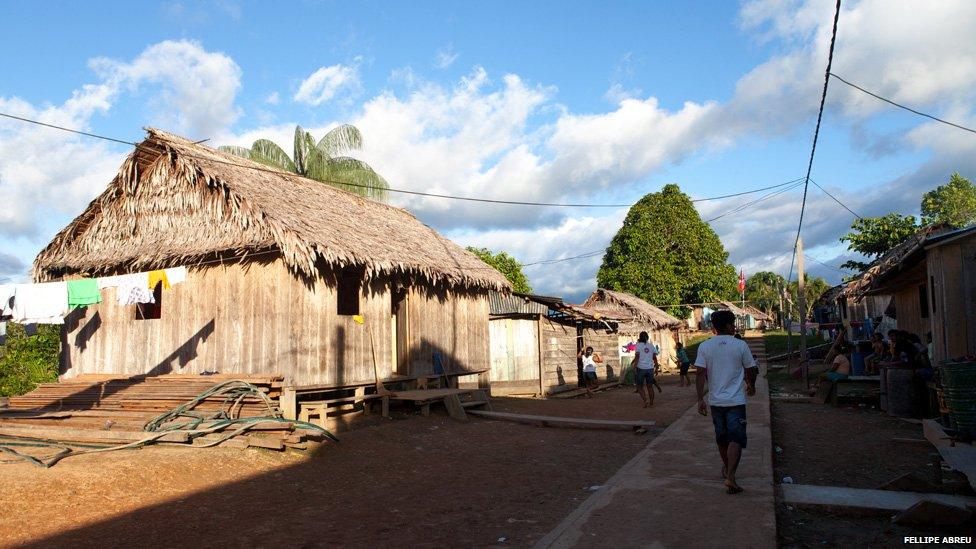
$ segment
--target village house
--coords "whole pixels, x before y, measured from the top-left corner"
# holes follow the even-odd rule
[[[632,294],[598,288],[582,305],[586,309],[597,313],[603,318],[615,321],[618,326],[618,343],[620,347],[622,367],[628,366],[633,356],[633,350],[626,350],[629,344],[637,341],[640,332],[644,331],[648,333],[650,342],[660,350],[659,362],[663,370],[677,370],[676,351],[675,344],[678,340],[678,331],[685,325],[682,321]]]
[[[578,388],[582,365],[577,356],[580,350],[590,345],[605,360],[599,367],[597,374],[602,381],[618,379],[620,369],[620,358],[617,323],[603,318],[598,312],[578,305],[569,304],[557,297],[515,293],[511,294],[492,292],[489,328],[491,344],[491,363],[490,382],[492,394],[545,396]]]
[[[895,316],[896,328],[917,334],[924,342],[928,333],[932,333],[932,364],[959,357],[976,354],[976,225],[959,229],[934,226],[927,227],[883,256],[847,288],[846,295],[848,302],[860,303],[873,297],[888,296],[891,302],[887,310]]]
[[[125,161],[107,189],[39,253],[32,269],[36,282],[79,277],[99,277],[180,266],[189,267],[185,282],[166,290],[157,284],[153,306],[121,306],[110,288],[103,303],[72,311],[63,329],[62,377],[69,378],[81,374],[276,373],[297,389],[327,389],[369,384],[376,379],[409,379],[434,373],[452,376],[486,373],[489,369],[489,291],[508,291],[509,285],[502,275],[404,210],[200,145],[162,131],[148,128],[148,135]]]

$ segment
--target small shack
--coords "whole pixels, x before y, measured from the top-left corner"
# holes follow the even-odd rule
[[[685,325],[682,321],[632,294],[604,289],[598,289],[581,305],[588,310],[597,312],[602,318],[615,321],[618,326],[618,344],[620,348],[622,368],[630,364],[634,351],[628,350],[629,344],[635,342],[642,331],[647,331],[651,341],[660,351],[659,362],[662,368],[666,370],[677,369],[675,344],[678,336],[678,330]]]
[[[933,347],[933,364],[949,359],[976,354],[976,255],[976,224],[960,229],[953,229],[943,226],[929,226],[884,255],[853,283],[847,292],[849,299],[859,302],[876,295],[890,295],[892,306],[889,310],[895,316],[897,328],[919,335],[923,342],[928,333],[932,333]]]
[[[121,306],[109,288],[102,303],[73,311],[64,324],[61,375],[66,378],[84,374],[132,375],[178,373],[279,374],[288,386],[310,391],[371,385],[375,379],[411,379],[437,372],[449,376],[484,373],[489,370],[489,291],[507,291],[510,286],[502,275],[404,210],[210,148],[162,131],[149,128],[147,138],[135,147],[105,191],[41,251],[33,264],[34,281],[106,276],[182,266],[189,268],[186,281],[169,289],[155,288],[156,301],[150,313],[138,306]]]
[[[493,292],[490,297],[491,313],[489,324],[490,342],[490,384],[494,395],[531,395],[544,396],[574,389],[579,386],[581,364],[576,355],[580,349],[590,346],[605,359],[597,376],[602,380],[616,380],[619,374],[620,360],[616,322],[603,320],[599,313],[577,305],[569,304],[557,297],[528,294]]]

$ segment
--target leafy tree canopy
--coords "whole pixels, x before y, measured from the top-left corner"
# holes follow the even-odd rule
[[[343,155],[348,151],[362,149],[363,140],[359,130],[351,125],[341,125],[327,132],[317,143],[312,135],[300,126],[296,126],[293,149],[293,156],[289,156],[280,146],[268,139],[257,139],[250,148],[235,146],[220,146],[219,150],[328,184],[363,196],[382,200],[386,198],[389,187],[388,183],[365,162]]]
[[[752,275],[746,280],[745,289],[745,299],[765,313],[772,313],[779,310],[780,304],[780,289],[785,288],[786,284],[784,277],[778,274],[767,271],[761,271]]]
[[[480,258],[484,262],[498,270],[512,285],[514,291],[521,293],[531,293],[532,289],[522,269],[521,263],[513,257],[503,251],[496,254],[486,248],[467,247],[466,249]]]
[[[598,285],[603,288],[631,293],[653,304],[670,304],[711,302],[734,298],[737,294],[737,274],[735,268],[727,263],[728,255],[717,235],[700,217],[689,197],[675,184],[668,184],[659,192],[646,195],[630,209],[621,228],[610,243],[597,276]],[[670,306],[663,309],[680,318],[688,317],[688,307]]]
[[[921,205],[922,220],[924,224],[944,223],[954,227],[963,227],[976,221],[976,187],[966,178],[957,173],[953,173],[948,183],[928,192],[923,195]]]
[[[856,219],[851,226],[851,232],[841,237],[839,241],[848,243],[848,250],[854,251],[872,258],[877,258],[893,247],[903,242],[918,231],[920,227],[914,216],[905,216],[895,213],[890,213],[883,216],[862,218]],[[840,267],[861,270],[867,269],[868,264],[856,261],[848,261]]]

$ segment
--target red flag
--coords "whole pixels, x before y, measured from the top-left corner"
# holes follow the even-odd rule
[[[741,269],[739,275],[738,288],[740,292],[740,293],[744,292],[745,286],[745,279],[744,274],[742,270]]]

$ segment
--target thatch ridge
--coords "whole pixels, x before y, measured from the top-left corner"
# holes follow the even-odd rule
[[[160,130],[147,128],[147,137],[123,163],[109,187],[39,253],[32,268],[35,280],[46,280],[74,273],[93,275],[182,264],[191,265],[206,258],[275,252],[297,273],[315,277],[322,262],[332,267],[361,267],[368,276],[399,275],[449,287],[507,290],[511,287],[499,272],[429,227],[407,211],[312,180],[206,147]]]
[[[655,306],[629,293],[597,288],[582,305],[582,307],[597,311],[605,317],[624,322],[640,324],[656,329],[678,327],[683,322]]]
[[[923,249],[928,239],[950,231],[948,226],[940,224],[925,226],[903,242],[894,247],[873,262],[867,269],[852,280],[845,287],[844,294],[859,302],[866,294],[877,288],[879,282],[898,269],[904,260]]]

